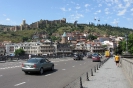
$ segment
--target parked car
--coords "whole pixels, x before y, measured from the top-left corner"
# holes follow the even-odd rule
[[[73,59],[76,60],[83,60],[83,55],[81,54],[74,54],[74,55]]]
[[[87,59],[92,58],[92,53],[87,53],[87,58],[89,58]]]
[[[92,55],[92,61],[94,62],[98,61],[96,62],[99,62],[101,61],[101,57],[96,53]]]
[[[45,72],[43,71],[50,69],[50,70],[54,70],[54,63],[50,63],[52,62],[47,59],[42,57],[32,57],[31,59],[27,60],[27,62],[26,63],[22,63],[22,71],[26,73],[24,74],[28,74],[30,72],[39,72],[40,76],[41,75]]]

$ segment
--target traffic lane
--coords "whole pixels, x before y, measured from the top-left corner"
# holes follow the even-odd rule
[[[7,76],[5,75],[4,74],[2,80],[0,80],[0,84],[2,88],[14,88],[14,86],[20,88],[40,88],[44,87],[49,88],[60,88],[64,87],[64,86],[72,81],[76,78],[80,76],[81,75],[83,71],[81,70],[83,70],[82,66],[79,66],[84,64],[87,62],[85,61],[75,61],[71,60],[73,61],[68,61],[56,63],[54,63],[58,65],[55,65],[55,71],[53,72],[48,72],[50,71],[43,73],[45,74],[41,76],[36,74],[27,75],[23,75],[25,74],[18,68],[16,68],[12,71],[8,70],[8,72],[4,72],[9,74],[11,74]],[[85,72],[87,68],[88,70],[88,66],[86,69],[85,67]],[[92,62],[90,61],[92,60],[88,61],[88,62]],[[73,68],[76,67],[78,68]],[[6,69],[5,71],[7,71]],[[5,84],[6,83],[8,84]]]
[[[88,67],[86,64],[87,61],[87,63],[90,62],[93,64],[95,64],[98,62],[94,63],[91,60],[77,61],[72,60],[72,61],[63,62],[55,63],[56,64],[55,67],[55,72],[45,72],[43,76],[35,78],[36,74],[32,74],[27,77],[32,76],[33,76],[30,80],[29,82],[22,86],[22,87],[20,85],[19,88],[23,88],[23,87],[24,86],[25,88],[29,87],[27,88],[62,88],[74,80],[80,76],[81,76],[82,72],[83,74],[85,69],[85,73],[88,68]],[[93,66],[89,63],[90,64],[88,64],[90,68],[91,67]]]
[[[27,83],[25,81],[29,81],[30,78],[27,79],[24,73],[22,72],[20,67],[22,66],[20,65],[18,66],[14,66],[10,68],[6,67],[4,69],[0,69],[0,77],[3,79],[0,79],[0,84],[2,88],[8,88],[12,86],[13,84],[18,83],[18,84],[15,85],[18,86]],[[60,60],[53,60],[53,62],[57,62],[68,61],[66,60],[62,60],[58,59]],[[21,81],[19,82],[20,78],[21,80],[24,79],[24,81]],[[47,73],[45,73],[45,76],[47,76]],[[8,67],[9,65],[11,63],[8,63]],[[38,75],[36,76],[41,76],[39,75]]]

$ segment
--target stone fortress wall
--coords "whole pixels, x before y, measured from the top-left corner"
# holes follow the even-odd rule
[[[59,20],[51,20],[53,21],[47,20],[42,20],[35,22],[31,24],[30,25],[26,24],[26,20],[23,20],[21,25],[19,26],[7,27],[2,30],[7,31],[14,31],[23,30],[31,28],[39,28],[39,25],[42,24],[46,25],[49,24],[49,25],[62,23],[66,23],[66,18],[63,18]]]

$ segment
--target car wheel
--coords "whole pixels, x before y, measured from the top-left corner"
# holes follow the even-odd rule
[[[41,76],[44,72],[43,68],[41,68],[39,72],[39,73]]]
[[[51,71],[55,70],[54,69],[54,64],[51,68]]]

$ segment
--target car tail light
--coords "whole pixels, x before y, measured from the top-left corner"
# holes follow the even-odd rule
[[[36,68],[36,64],[35,65],[34,63],[33,68]]]
[[[22,67],[24,67],[24,64],[22,62]]]

